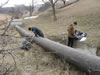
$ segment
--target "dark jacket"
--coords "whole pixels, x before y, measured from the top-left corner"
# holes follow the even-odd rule
[[[37,38],[37,36],[43,37],[44,37],[44,36],[43,32],[39,29],[35,27],[32,27],[32,30]]]

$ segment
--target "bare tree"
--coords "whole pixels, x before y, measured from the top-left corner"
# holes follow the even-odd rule
[[[25,10],[25,6],[23,4],[21,5],[16,5],[15,8],[15,12],[16,18],[19,18],[23,16]]]
[[[57,20],[56,15],[55,4],[56,4],[58,0],[53,1],[55,0],[49,0],[50,4],[51,3],[53,14],[55,22]]]
[[[25,7],[28,12],[29,10],[29,16],[32,16],[34,8],[34,0],[32,0],[30,5]]]
[[[9,14],[15,18],[18,19],[24,15],[22,14],[24,14],[26,9],[24,5],[15,5],[15,7],[13,7],[9,10]]]
[[[64,4],[65,5],[66,4],[66,0],[62,0],[62,1]]]
[[[32,0],[32,1],[29,7],[29,12],[30,12],[29,14],[31,17],[34,9],[34,0]]]
[[[0,3],[0,8],[1,8],[6,5],[9,1],[10,0],[7,0],[5,3],[1,4]]]
[[[55,4],[60,0],[49,0],[50,3],[52,8],[53,16],[55,22],[57,19],[56,15],[56,11]],[[47,1],[43,0],[41,0],[45,3],[47,3]]]
[[[10,26],[13,19],[13,17],[11,17],[11,19],[7,27],[3,33],[2,36],[4,36]]]

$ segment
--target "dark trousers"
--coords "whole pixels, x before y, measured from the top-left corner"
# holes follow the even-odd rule
[[[38,35],[41,37],[44,37],[44,35],[41,31]]]
[[[39,37],[44,37],[44,36],[43,32],[34,32],[34,33],[36,37],[41,36]]]
[[[68,46],[73,47],[74,39],[75,38],[68,37]]]

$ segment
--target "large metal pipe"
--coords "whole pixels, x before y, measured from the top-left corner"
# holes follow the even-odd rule
[[[34,42],[39,45],[43,48],[50,51],[54,52],[58,55],[63,57],[70,63],[76,66],[90,75],[100,75],[100,58],[96,56],[87,54],[83,52],[78,51],[80,50],[77,51],[77,50],[61,44],[57,42],[52,41],[46,38],[36,37],[32,37],[34,38],[30,37],[33,35],[29,33],[25,31],[25,30],[18,26],[15,26],[16,30],[22,35],[24,36],[28,36],[32,39],[33,39]]]

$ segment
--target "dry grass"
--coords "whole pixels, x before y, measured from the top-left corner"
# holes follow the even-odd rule
[[[97,46],[100,41],[98,41],[100,36],[99,31],[100,33],[100,21],[99,16],[100,18],[100,12],[99,7],[100,9],[99,0],[81,0],[81,1],[77,3],[62,9],[58,9],[57,12],[57,17],[58,19],[55,23],[53,20],[51,14],[52,16],[52,14],[51,10],[47,11],[41,15],[40,16],[39,18],[35,19],[24,20],[25,27],[26,31],[28,27],[31,26],[35,26],[40,28],[41,29],[42,29],[46,36],[47,37],[56,41],[62,42],[65,43],[65,40],[67,36],[67,29],[68,25],[72,23],[74,21],[78,21],[78,24],[77,29],[88,33],[88,40],[83,43],[88,44],[95,46]],[[17,64],[16,75],[86,75],[78,69],[67,63],[62,59],[62,60],[57,57],[53,54],[49,52],[45,52],[43,49],[38,46],[34,44],[33,43],[33,48],[29,51],[25,51],[21,49],[20,48],[15,51],[11,51],[13,54],[16,60]],[[7,43],[10,39],[10,42],[13,41],[15,42],[12,44],[7,45],[7,48],[13,48],[20,47],[20,44],[23,38],[13,38],[15,37],[8,39]],[[13,62],[11,58],[12,57],[8,55],[5,57],[5,61],[8,63],[13,64]],[[19,34],[13,30],[8,30],[10,35],[17,36],[19,37]],[[0,60],[2,55],[3,54],[0,54]],[[0,46],[1,48],[1,44]]]
[[[54,35],[59,37],[58,35],[64,34],[64,32],[67,36],[67,29],[68,25],[72,23],[73,21],[77,21],[78,23],[78,25],[76,29],[80,30],[81,31],[86,32],[88,34],[88,38],[86,42],[85,40],[86,43],[91,45],[92,46],[98,46],[96,45],[100,44],[100,41],[97,40],[100,40],[100,33],[99,35],[100,29],[99,31],[100,27],[100,18],[99,20],[100,16],[100,9],[99,11],[100,6],[99,1],[95,0],[79,0],[81,1],[77,3],[62,9],[57,9],[56,12],[58,20],[55,23],[53,20],[52,13],[51,9],[50,9],[41,15],[40,16],[39,18],[25,21],[25,22],[27,26],[26,28],[30,26],[35,26],[40,28],[41,29],[42,29],[46,36],[50,36]]]
[[[23,50],[19,48],[22,40],[23,38],[20,37],[18,33],[14,30],[9,30],[8,29],[7,34],[14,36],[16,36],[19,38],[13,37],[0,37],[0,48],[8,49],[12,49],[14,50],[10,50],[8,51],[12,53],[14,57],[16,62],[16,66],[17,66],[15,71],[13,72],[11,72],[7,75],[74,75],[72,74],[76,75],[80,74],[83,75],[84,73],[79,71],[78,69],[67,63],[66,64],[64,59],[60,59],[53,54],[55,53],[48,52],[46,51],[37,45],[35,44],[34,43],[32,49],[28,51]],[[12,58],[9,54],[6,54],[5,58],[4,56],[4,61],[3,65],[8,64],[13,67],[14,66],[14,62]],[[0,64],[1,64],[3,59],[2,58],[4,53],[7,53],[5,52],[3,53],[0,53]],[[6,42],[8,44],[4,46],[3,47],[2,42]],[[2,71],[2,69],[0,66],[0,71]],[[2,67],[4,68],[4,66],[3,66]],[[5,68],[6,67],[8,66],[5,66]],[[2,40],[4,41],[1,41]],[[18,49],[15,49],[16,48]]]
[[[96,30],[99,31],[99,26],[100,28],[99,21],[99,9],[100,5],[99,5],[98,1],[94,0],[81,0],[81,1],[68,7],[61,9],[57,10],[57,17],[58,19],[55,23],[53,20],[51,14],[52,16],[52,14],[51,10],[48,11],[42,14],[39,18],[35,19],[24,20],[25,27],[26,31],[28,27],[31,26],[35,26],[40,28],[41,29],[42,29],[46,36],[47,37],[56,41],[63,42],[58,40],[61,40],[63,38],[67,37],[67,29],[68,25],[74,21],[78,21],[78,24],[77,29],[88,33],[88,39],[84,43],[92,45],[97,45],[99,41],[98,42],[99,38],[97,36],[100,34],[98,33],[95,34]],[[38,75],[71,75],[84,75],[84,73],[79,71],[79,70],[75,68],[71,65],[70,64],[70,67],[68,63],[65,64],[64,61],[63,61],[58,58],[57,58],[51,53],[46,52],[42,49],[36,45],[34,43],[32,50],[28,51],[29,52],[21,51],[17,51],[17,54],[16,52],[14,53],[20,56],[17,58],[18,64],[20,67],[22,74],[24,74],[28,75],[30,73]],[[64,67],[65,65],[65,70],[64,71]],[[19,61],[19,57],[20,59]]]

